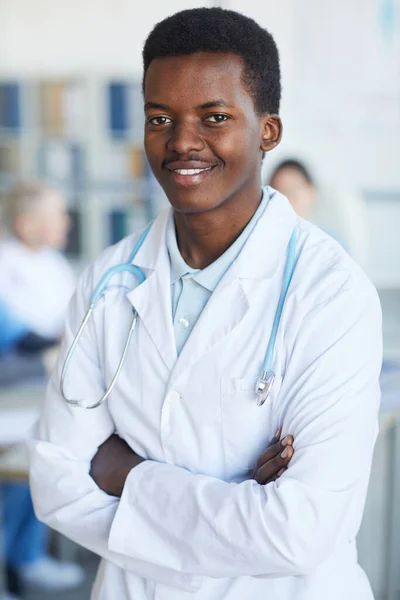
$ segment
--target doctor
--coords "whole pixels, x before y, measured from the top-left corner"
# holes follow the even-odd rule
[[[181,12],[157,24],[144,46],[145,147],[150,164],[172,207],[156,219],[133,262],[147,274],[144,283],[136,287],[134,277],[124,273],[101,300],[74,354],[66,383],[66,395],[94,403],[103,395],[117,368],[135,307],[140,319],[128,348],[125,365],[108,400],[92,411],[69,406],[60,394],[60,377],[64,359],[86,311],[96,284],[110,267],[127,260],[139,236],[135,234],[105,251],[83,276],[69,310],[62,355],[48,391],[45,409],[31,444],[31,483],[38,517],[103,558],[92,594],[92,600],[186,600],[232,600],[276,598],[283,600],[372,600],[368,579],[358,565],[355,539],[362,516],[377,428],[381,355],[381,314],[376,292],[360,269],[332,239],[307,222],[297,218],[286,198],[261,184],[261,160],[281,139],[279,59],[273,38],[250,19],[231,11],[204,8]],[[298,225],[297,263],[282,314],[274,351],[275,384],[266,403],[257,407],[255,387],[263,363],[281,289],[289,239]],[[269,469],[271,455],[262,454],[278,429],[290,455],[293,434],[295,451],[287,469],[272,481],[253,466]]]

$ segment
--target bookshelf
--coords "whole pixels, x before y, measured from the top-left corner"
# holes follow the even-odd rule
[[[165,197],[149,169],[143,148],[143,113],[140,81],[124,78],[86,77],[0,79],[0,190],[5,188],[17,177],[39,177],[57,185],[66,196],[73,224],[67,251],[73,260],[84,263],[92,259],[106,246],[148,223],[165,204]]]

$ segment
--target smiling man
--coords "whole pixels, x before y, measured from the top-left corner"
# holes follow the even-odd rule
[[[280,80],[278,53],[271,35],[250,19],[232,11],[214,8],[183,11],[156,25],[144,47],[145,148],[151,167],[172,206],[145,231],[133,234],[107,251],[84,273],[69,312],[61,358],[49,387],[45,408],[31,446],[31,483],[38,517],[103,558],[92,594],[92,600],[264,600],[271,597],[283,600],[372,600],[371,588],[357,561],[355,539],[362,516],[377,428],[381,355],[381,314],[376,292],[360,269],[332,239],[296,215],[285,197],[261,185],[262,158],[279,143],[283,131],[279,114]],[[60,380],[64,362],[99,281],[111,267],[128,262],[144,274],[142,283],[120,268],[96,308],[91,322],[78,341],[62,393]],[[79,404],[98,407],[88,411],[65,403],[65,398],[80,398]],[[132,308],[138,323],[131,338]],[[119,373],[121,355],[126,359]],[[108,389],[107,401],[99,402]]]

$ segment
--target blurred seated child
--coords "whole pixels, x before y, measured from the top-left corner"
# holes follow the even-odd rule
[[[0,376],[3,368],[3,382],[20,381],[34,365],[44,375],[46,370],[45,350],[58,342],[62,329],[64,312],[74,289],[74,278],[70,267],[60,251],[66,244],[69,222],[63,198],[57,190],[38,182],[22,182],[14,185],[4,197],[2,214],[6,227],[6,234],[0,242]],[[48,530],[35,518],[28,484],[2,484],[4,528],[4,554],[8,575],[10,592],[18,592],[20,587],[60,590],[71,588],[80,584],[84,577],[83,569],[77,565],[60,562],[48,556]]]

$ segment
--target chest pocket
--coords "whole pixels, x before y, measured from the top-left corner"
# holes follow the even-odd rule
[[[255,393],[257,378],[239,379],[232,379],[224,378],[221,382],[221,394],[222,428],[225,458],[225,473],[227,480],[244,479],[252,472],[259,457],[269,444],[279,426],[274,405],[281,386],[281,378],[277,377],[269,397],[262,406],[257,406]]]

